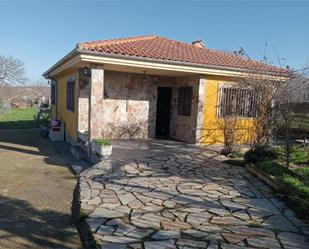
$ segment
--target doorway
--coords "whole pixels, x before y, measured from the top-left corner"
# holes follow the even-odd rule
[[[158,87],[157,94],[157,105],[156,126],[156,137],[163,138],[161,137],[165,138],[169,136],[170,126],[170,122],[171,104],[172,88],[170,87]]]

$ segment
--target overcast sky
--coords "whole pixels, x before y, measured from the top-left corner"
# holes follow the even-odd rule
[[[282,62],[299,69],[309,63],[309,1],[168,1],[67,1],[27,1],[10,1],[0,0],[0,21],[1,25],[0,40],[0,55],[11,55],[21,60],[25,63],[28,78],[33,81],[40,78],[41,74],[67,53],[73,49],[78,42],[151,34],[159,35],[186,42],[190,42],[197,39],[203,39],[207,47],[225,50],[238,50],[241,45],[251,58],[259,60],[265,55],[278,65],[278,57]]]

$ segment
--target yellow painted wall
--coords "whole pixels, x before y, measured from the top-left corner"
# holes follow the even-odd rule
[[[206,145],[215,144],[224,144],[224,137],[223,130],[224,124],[223,120],[218,118],[217,111],[219,92],[219,84],[229,84],[227,85],[235,84],[236,80],[221,77],[207,76],[206,79],[206,90],[204,106],[204,121],[203,138],[202,142]],[[238,144],[248,143],[253,140],[254,134],[254,119],[250,118],[239,118],[236,124],[236,128],[235,139]]]
[[[64,121],[66,131],[68,132],[71,137],[77,139],[78,113],[78,71],[76,70],[77,71],[72,71],[63,75],[56,77],[57,84],[56,97],[57,112],[57,116],[60,120]],[[74,90],[74,111],[67,110],[66,103],[67,105],[67,82],[70,78],[74,78],[75,79]],[[56,106],[52,105],[52,117],[56,117]]]

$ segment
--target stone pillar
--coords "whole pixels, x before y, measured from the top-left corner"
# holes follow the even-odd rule
[[[103,107],[104,87],[104,70],[102,69],[91,69],[91,77],[89,91],[89,121],[88,119],[89,125],[89,140],[100,138],[102,137],[102,128],[103,124],[102,119],[103,115],[102,114]]]
[[[84,75],[83,73],[83,69],[80,69],[79,71],[78,98],[78,131],[88,131],[88,123],[89,99],[89,95],[90,81],[89,77]]]
[[[202,143],[203,139],[204,120],[205,106],[206,87],[206,78],[201,77],[199,81],[198,98],[197,116],[196,129],[196,136],[195,143],[200,145]]]

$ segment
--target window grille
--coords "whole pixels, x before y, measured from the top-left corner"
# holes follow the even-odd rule
[[[258,110],[259,96],[258,92],[253,89],[246,89],[227,87],[220,88],[219,104],[218,113],[220,118],[231,116],[243,117],[248,118],[254,118],[258,116]]]

